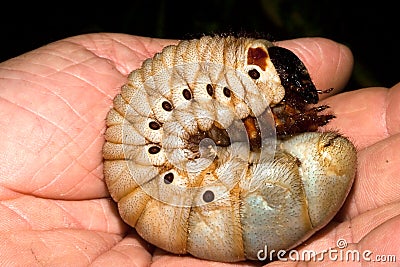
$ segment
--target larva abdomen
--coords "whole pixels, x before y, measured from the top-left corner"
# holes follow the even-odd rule
[[[106,143],[103,148],[105,179],[112,198],[117,202],[121,218],[130,225],[147,241],[170,252],[180,254],[189,253],[200,258],[230,262],[257,258],[258,252],[267,246],[272,250],[289,249],[303,241],[327,223],[341,207],[351,187],[355,172],[356,154],[353,145],[345,138],[336,133],[309,132],[330,121],[332,115],[318,115],[318,110],[308,110],[306,104],[315,102],[316,90],[304,66],[292,52],[275,47],[269,41],[246,38],[204,36],[197,40],[182,41],[177,46],[168,46],[160,53],[145,61],[140,69],[133,71],[117,96],[107,117]],[[296,62],[297,67],[285,68],[284,62]]]

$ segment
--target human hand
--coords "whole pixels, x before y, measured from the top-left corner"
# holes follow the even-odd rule
[[[0,125],[2,132],[0,143],[0,234],[0,265],[71,265],[75,266],[96,265],[106,266],[110,265],[165,266],[187,265],[192,266],[216,266],[214,262],[203,261],[187,256],[172,255],[149,245],[121,221],[113,202],[109,197],[102,175],[102,146],[104,142],[105,118],[114,97],[126,81],[127,74],[140,66],[142,61],[175,41],[154,39],[118,34],[88,34],[65,39],[40,48],[0,64]],[[358,172],[353,189],[341,211],[329,225],[301,246],[297,250],[313,249],[317,252],[336,246],[336,241],[340,238],[346,239],[350,249],[371,250],[374,254],[399,254],[400,237],[394,234],[400,223],[399,183],[400,147],[400,83],[391,88],[369,88],[328,97],[321,101],[330,105],[337,118],[323,128],[327,130],[338,130],[354,142],[359,152]],[[352,66],[352,55],[346,47],[325,39],[312,38],[280,42],[281,45],[294,51],[305,63],[318,89],[324,90],[333,87],[336,94],[345,85],[350,75]],[[254,262],[244,262],[241,266],[260,265]],[[271,264],[283,264],[286,262],[275,262]],[[230,266],[224,262],[219,266]]]

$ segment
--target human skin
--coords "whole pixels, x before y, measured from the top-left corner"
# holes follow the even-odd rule
[[[122,222],[106,188],[102,171],[102,146],[104,142],[105,117],[112,105],[112,100],[126,81],[128,73],[139,67],[143,61],[169,44],[176,44],[176,40],[161,40],[121,34],[99,33],[72,37],[52,43],[4,62],[0,63],[0,241],[0,265],[33,266],[170,266],[260,266],[256,261],[231,264],[199,260],[187,255],[180,256],[169,254],[150,245],[139,237],[136,232]],[[332,93],[320,95],[323,100],[318,104],[328,104],[337,117],[320,131],[334,130],[348,137],[356,146],[358,153],[358,166],[354,185],[344,205],[336,217],[323,229],[299,247],[297,251],[312,250],[317,253],[335,247],[338,239],[345,239],[348,243],[347,249],[363,251],[370,250],[372,260],[377,255],[400,255],[400,140],[400,82],[391,88],[375,87],[340,93],[351,75],[353,60],[351,52],[347,47],[323,38],[302,38],[278,43],[282,46],[291,49],[305,64],[317,88],[323,90],[333,87]],[[275,261],[271,265],[321,265],[323,262],[293,262]],[[329,266],[344,264],[324,257]],[[350,262],[358,267],[360,262]]]

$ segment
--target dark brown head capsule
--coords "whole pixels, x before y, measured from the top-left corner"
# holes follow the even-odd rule
[[[285,96],[281,103],[272,108],[276,123],[277,135],[281,137],[292,134],[305,132],[316,131],[318,127],[327,124],[334,116],[332,115],[320,115],[319,112],[329,107],[323,106],[311,109],[307,107],[310,104],[317,104],[319,100],[318,91],[313,83],[309,74],[305,66],[299,58],[294,53],[287,49],[281,47],[273,46],[268,49],[269,56],[280,78],[282,86],[285,88]]]
[[[295,105],[304,106],[307,104],[316,104],[319,99],[317,90],[314,85],[306,68],[302,62],[294,53],[287,49],[275,46],[268,49],[271,61],[280,76],[281,82],[286,91],[285,97],[286,101],[293,101]]]

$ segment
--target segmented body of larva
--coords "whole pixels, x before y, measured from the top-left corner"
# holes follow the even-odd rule
[[[303,63],[289,50],[275,46],[266,40],[234,37],[206,36],[199,39],[181,41],[178,45],[167,47],[130,74],[127,83],[115,98],[107,119],[106,142],[103,148],[105,179],[112,198],[117,202],[121,218],[134,228],[147,241],[169,252],[180,254],[188,253],[203,259],[232,262],[258,258],[258,253],[266,247],[276,250],[293,248],[329,222],[341,207],[351,187],[355,175],[356,151],[349,140],[334,132],[320,133],[315,131],[334,117],[320,114],[328,106],[308,107],[318,102],[318,94]]]

